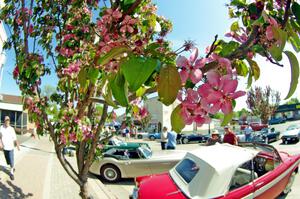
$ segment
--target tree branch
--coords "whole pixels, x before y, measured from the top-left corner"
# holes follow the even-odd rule
[[[215,35],[215,38],[210,48],[210,50],[208,54],[206,55],[206,59],[207,58],[213,53],[217,46],[216,44],[215,46],[216,40],[217,42],[218,35]]]
[[[130,15],[139,5],[142,1],[143,0],[136,0],[130,8],[123,14],[123,19],[126,15]]]
[[[282,28],[285,28],[286,25],[288,20],[290,7],[291,5],[291,0],[287,0],[287,3],[285,9],[284,19],[281,25],[282,25]]]
[[[274,61],[270,55],[265,51],[264,50],[264,54],[267,59],[273,64],[277,65],[281,67],[284,67],[284,65],[279,63],[279,62]]]

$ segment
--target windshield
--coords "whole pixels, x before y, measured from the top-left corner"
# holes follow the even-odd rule
[[[152,151],[147,147],[143,145],[144,146],[139,147],[139,151],[141,152],[143,157],[147,159],[151,157],[152,155]]]
[[[115,139],[111,139],[112,145],[117,146],[123,145],[126,144],[125,142],[119,139],[113,138]]]
[[[300,127],[297,125],[290,125],[287,129],[287,130],[291,130],[298,129]]]
[[[185,159],[181,161],[175,169],[179,175],[183,178],[186,183],[187,183],[191,182],[194,177],[195,177],[199,170],[199,168],[194,161],[193,161],[189,159]]]

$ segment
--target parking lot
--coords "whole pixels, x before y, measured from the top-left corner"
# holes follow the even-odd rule
[[[120,182],[112,184],[104,183],[118,198],[123,199],[127,199],[132,192],[134,185],[134,180],[132,179],[124,179],[120,181]],[[299,154],[300,152],[300,142],[293,144],[291,144],[285,145],[281,143],[281,140],[274,142],[270,144],[272,145],[280,151],[284,151],[289,153],[292,154]],[[292,190],[293,191],[287,195],[289,196],[284,197],[280,197],[280,199],[286,198],[289,199],[299,199],[300,197],[300,177],[299,173],[296,177]],[[130,141],[141,142],[147,142],[151,147],[153,151],[153,153],[159,153],[161,149],[160,148],[160,143],[157,141],[137,140],[133,139]],[[194,144],[187,144],[177,145],[177,149],[175,150],[184,150],[188,151],[201,147],[198,143]],[[271,126],[273,127],[278,131],[283,132],[288,126],[292,124],[299,123],[299,121],[295,122],[288,122],[283,124],[273,125]],[[298,187],[298,189],[295,188]]]

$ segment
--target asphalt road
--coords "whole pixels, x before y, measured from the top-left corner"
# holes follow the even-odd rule
[[[124,179],[119,182],[114,184],[103,183],[120,199],[128,199],[129,196],[132,192],[134,185],[134,180],[132,179]],[[283,145],[280,140],[271,144],[280,151],[284,151],[289,153],[292,154],[299,154],[300,152],[300,142],[293,144]],[[280,197],[277,199],[299,199],[300,197],[300,174],[298,174],[293,185],[292,190],[286,197]],[[300,124],[300,120],[295,122],[289,122],[282,124],[273,125],[270,127],[275,127],[276,131],[280,131],[282,133],[289,125],[297,123]],[[140,142],[145,142],[149,143],[154,153],[159,152],[160,150],[160,143],[156,141],[152,141],[138,140]],[[183,145],[178,145],[177,148],[179,150],[187,150],[187,151],[195,149],[198,147],[200,147],[199,144],[187,144]],[[130,140],[133,141],[138,141],[136,140]]]

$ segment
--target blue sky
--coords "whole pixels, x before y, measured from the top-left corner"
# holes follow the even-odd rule
[[[224,35],[229,29],[231,22],[228,16],[228,11],[225,5],[226,1],[210,1],[190,0],[186,1],[178,0],[155,0],[158,6],[158,13],[173,21],[173,32],[167,38],[173,42],[173,48],[175,49],[182,45],[184,41],[189,39],[195,41],[200,51],[200,54],[203,54],[206,47],[210,45],[214,39],[214,35],[218,34],[220,38],[224,38]],[[261,79],[253,85],[261,86],[270,85],[275,89],[278,90],[282,93],[282,98],[286,94],[289,87],[290,76],[288,63],[286,59],[283,60],[283,64],[287,67],[282,68],[269,64],[262,58],[256,58],[262,70]],[[12,77],[12,73],[15,63],[15,55],[11,52],[7,52],[7,60],[5,65],[2,83],[2,87],[0,89],[0,93],[19,95],[21,93]],[[237,109],[239,109],[246,106],[245,102],[246,98],[242,98],[237,101]],[[43,78],[43,84],[52,84],[56,82],[55,78]],[[245,90],[245,81],[242,81],[239,87]],[[293,96],[297,96],[300,94],[298,86],[297,93]],[[298,59],[300,60],[299,54]]]

